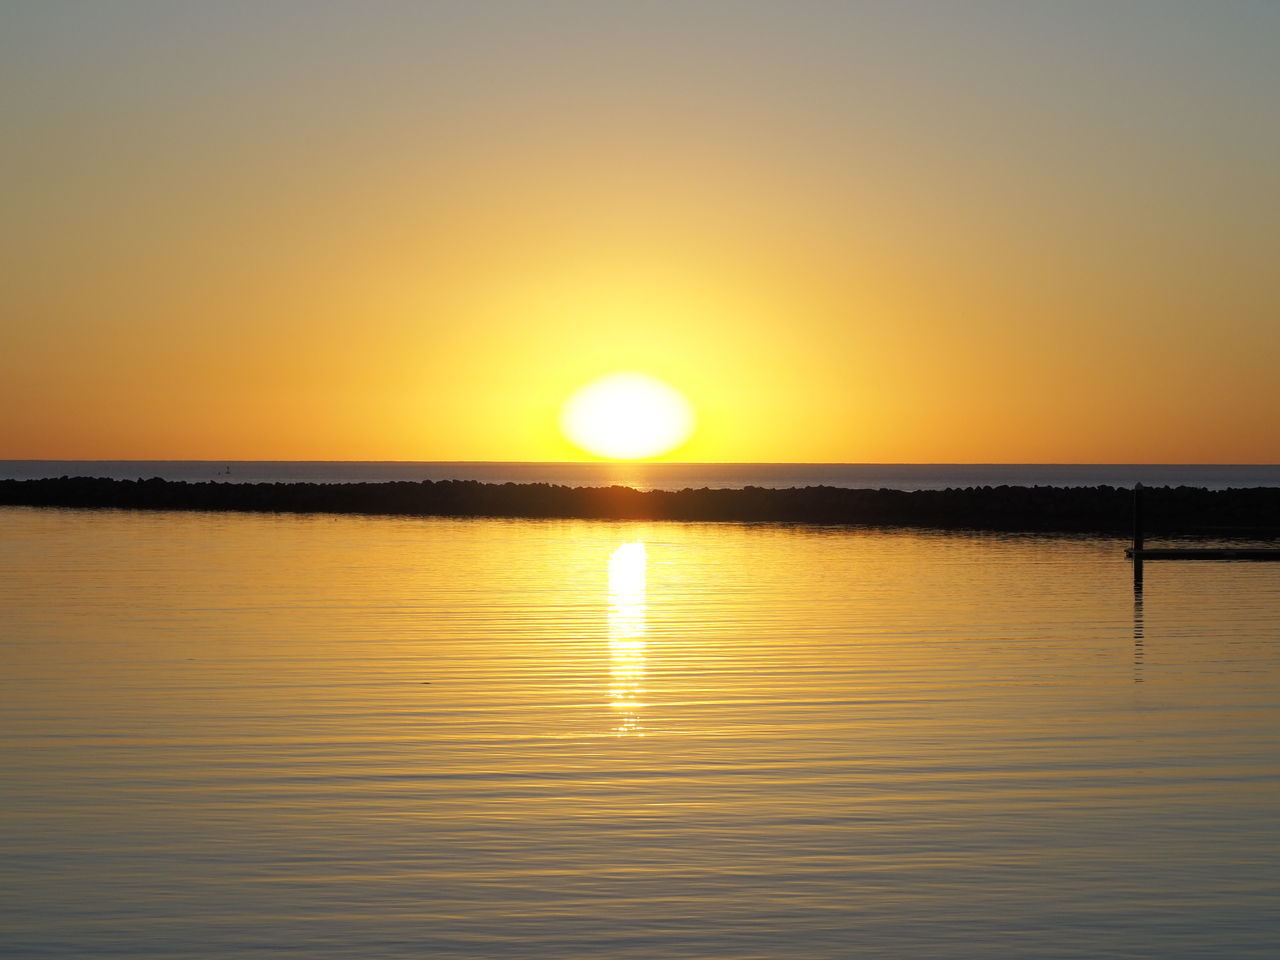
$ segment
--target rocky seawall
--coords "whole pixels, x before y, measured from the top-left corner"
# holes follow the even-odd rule
[[[975,487],[929,491],[851,489],[821,486],[785,489],[760,488],[641,491],[626,487],[573,487],[548,484],[488,484],[472,481],[438,481],[328,484],[307,483],[230,483],[64,477],[55,479],[0,481],[0,504],[48,507],[478,517],[679,520],[925,527],[951,529],[1127,534],[1131,528],[1132,491],[1117,487]],[[1280,536],[1280,488],[1257,488],[1211,491],[1187,486],[1144,489],[1145,524],[1149,531],[1224,536]]]

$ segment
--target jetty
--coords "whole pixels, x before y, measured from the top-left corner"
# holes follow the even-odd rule
[[[842,488],[825,486],[778,488],[755,487],[641,490],[626,486],[578,487],[544,483],[484,483],[468,480],[387,481],[366,483],[171,481],[156,477],[134,480],[66,476],[26,480],[0,479],[0,505],[51,508],[461,517],[759,523],[1125,537],[1134,528],[1136,560],[1173,558],[1143,547],[1141,497],[1162,536],[1194,537],[1201,543],[1238,544],[1236,552],[1196,551],[1197,559],[1277,559],[1245,548],[1269,540],[1280,544],[1280,487],[1215,489],[1156,487],[1140,491],[1136,526],[1133,488],[1104,485],[1094,487],[996,486],[916,490]]]

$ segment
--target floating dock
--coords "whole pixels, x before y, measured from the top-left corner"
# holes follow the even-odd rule
[[[1125,555],[1131,559],[1148,560],[1238,560],[1261,561],[1280,561],[1280,548],[1125,548]]]

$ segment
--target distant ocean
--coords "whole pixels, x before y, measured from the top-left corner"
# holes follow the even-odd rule
[[[950,464],[599,463],[340,461],[106,461],[0,460],[0,479],[33,479],[66,476],[84,476],[123,479],[162,478],[168,480],[241,482],[302,482],[335,483],[436,480],[471,480],[489,483],[547,483],[571,486],[627,485],[641,489],[738,488],[749,486],[783,488],[823,485],[848,488],[918,490],[1008,485],[1065,487],[1106,485],[1127,487],[1139,482],[1151,486],[1191,486],[1215,489],[1280,486],[1280,465]]]

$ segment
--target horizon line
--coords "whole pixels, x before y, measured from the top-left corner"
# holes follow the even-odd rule
[[[835,461],[805,460],[783,461],[721,460],[692,461],[660,460],[437,460],[391,459],[275,459],[205,458],[23,458],[0,458],[0,463],[119,463],[270,464],[413,464],[417,465],[530,466],[596,466],[607,467],[700,466],[821,466],[876,467],[932,466],[1009,467],[1141,466],[1148,467],[1267,467],[1280,466],[1278,462],[1172,461],[1128,461],[1112,460],[1090,461]]]

